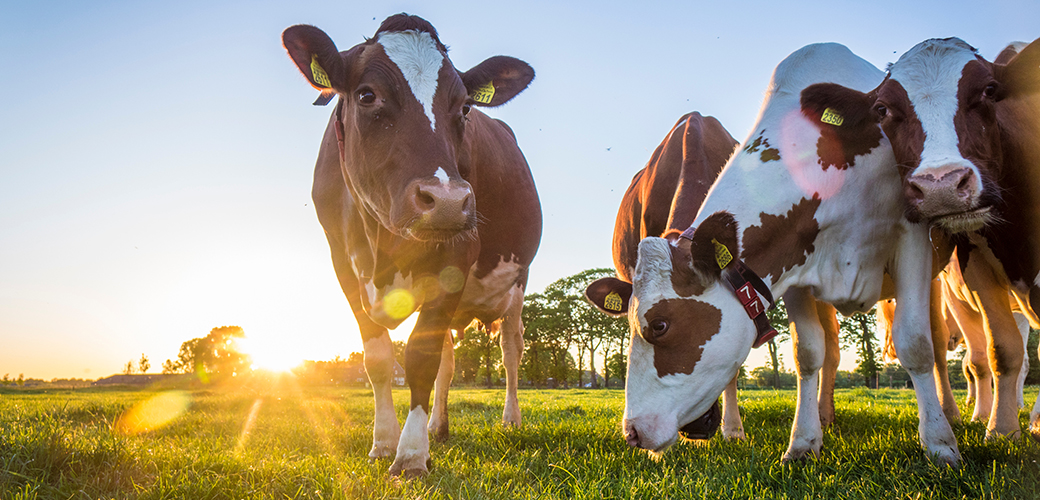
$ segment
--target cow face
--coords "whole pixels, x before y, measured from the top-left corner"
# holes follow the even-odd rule
[[[679,431],[708,413],[748,355],[756,335],[756,327],[733,292],[722,282],[715,256],[716,242],[736,251],[736,223],[730,213],[720,212],[707,218],[696,230],[691,240],[648,237],[639,243],[633,284],[612,278],[597,280],[588,287],[585,297],[603,312],[617,315],[627,313],[631,331],[624,422],[625,439],[633,446],[659,453],[676,441]]]
[[[335,117],[343,176],[357,205],[382,226],[403,237],[434,242],[451,240],[475,230],[478,218],[472,188],[468,180],[470,168],[466,132],[472,106],[498,106],[523,91],[533,78],[533,70],[521,60],[501,56],[490,58],[464,74],[455,69],[433,26],[421,18],[401,14],[385,20],[373,38],[342,53],[338,51],[330,38],[318,28],[303,25],[290,27],[283,34],[283,44],[299,69],[315,88],[322,90],[325,103],[334,93],[340,96]]]
[[[979,57],[971,46],[956,38],[927,40],[911,49],[889,68],[889,74],[875,90],[866,94],[833,84],[819,84],[808,87],[802,94],[803,111],[811,115],[829,110],[835,115],[868,116],[871,123],[879,124],[890,140],[903,180],[908,219],[914,222],[929,221],[951,232],[977,230],[993,219],[992,209],[1001,199],[995,180],[1000,177],[1002,157],[996,108],[999,100],[1037,90],[1037,66],[1040,61],[1040,45],[1033,43],[1006,65],[993,64]]]

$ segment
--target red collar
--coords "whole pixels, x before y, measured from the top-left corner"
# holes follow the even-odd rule
[[[755,323],[757,331],[753,347],[757,348],[769,341],[777,335],[777,331],[771,326],[759,296],[764,297],[769,304],[769,309],[775,308],[775,302],[769,289],[760,277],[742,261],[731,256],[728,250],[722,244],[714,243],[721,248],[729,258],[728,262],[719,261],[722,276],[740,301],[749,317]],[[681,237],[691,241],[694,227],[691,227],[682,233]]]

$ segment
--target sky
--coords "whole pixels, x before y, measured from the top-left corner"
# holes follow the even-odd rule
[[[486,112],[509,123],[530,165],[540,194],[545,225],[541,245],[531,270],[528,292],[540,291],[551,281],[592,267],[611,267],[610,243],[618,204],[630,181],[680,116],[694,110],[717,117],[738,141],[748,137],[773,67],[787,55],[810,42],[840,42],[881,69],[926,38],[959,36],[991,60],[1008,42],[1039,37],[1040,3],[1033,1],[929,1],[684,2],[542,1],[476,3],[456,1],[295,2],[194,0],[173,1],[0,1],[0,293],[0,373],[37,378],[97,378],[120,372],[126,362],[147,355],[155,372],[166,358],[175,358],[181,343],[223,325],[241,325],[261,356],[270,360],[329,359],[362,349],[357,327],[336,281],[326,241],[309,197],[318,144],[332,108],[311,106],[316,95],[281,47],[280,32],[301,22],[323,28],[342,51],[372,36],[383,18],[401,11],[422,16],[436,27],[456,67],[463,71],[494,55],[511,55],[531,63],[537,74],[529,89],[504,106]],[[765,350],[754,351],[747,366],[765,364]],[[856,355],[845,352],[841,367],[852,368]],[[391,337],[403,341],[409,332],[401,327]],[[780,348],[792,368],[789,344]]]

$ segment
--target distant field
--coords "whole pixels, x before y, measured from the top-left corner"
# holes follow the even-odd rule
[[[983,444],[983,424],[962,425],[955,429],[965,461],[961,469],[936,468],[929,463],[918,445],[916,408],[912,390],[838,390],[837,423],[825,432],[824,453],[820,459],[783,467],[778,461],[786,445],[796,397],[792,391],[750,391],[740,394],[748,441],[729,443],[717,436],[706,445],[679,443],[658,462],[624,444],[618,429],[624,396],[620,390],[532,390],[519,393],[525,423],[521,429],[504,429],[500,424],[502,390],[455,389],[451,394],[451,440],[433,444],[431,474],[423,479],[406,481],[387,478],[388,460],[370,462],[366,456],[371,440],[372,398],[367,390],[294,388],[288,381],[277,387],[167,394],[155,414],[187,408],[164,428],[131,436],[111,431],[123,411],[158,394],[153,391],[93,390],[0,391],[0,499],[212,499],[547,498],[706,498],[714,500],[734,498],[1002,498],[1040,498],[1040,445],[1029,439]],[[394,391],[401,421],[406,413],[407,391]],[[1028,398],[1035,398],[1037,387],[1030,387]]]

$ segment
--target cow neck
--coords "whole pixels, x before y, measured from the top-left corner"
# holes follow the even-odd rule
[[[772,327],[759,296],[764,297],[769,304],[769,309],[775,308],[775,302],[771,292],[763,280],[740,259],[732,257],[732,253],[723,245],[713,240],[714,244],[725,250],[725,255],[729,256],[729,260],[725,262],[718,260],[721,270],[721,276],[741,303],[749,317],[754,323],[756,327],[756,337],[752,348],[757,348],[763,345],[777,335],[777,331]],[[682,233],[680,237],[692,242],[695,227],[691,226]]]

